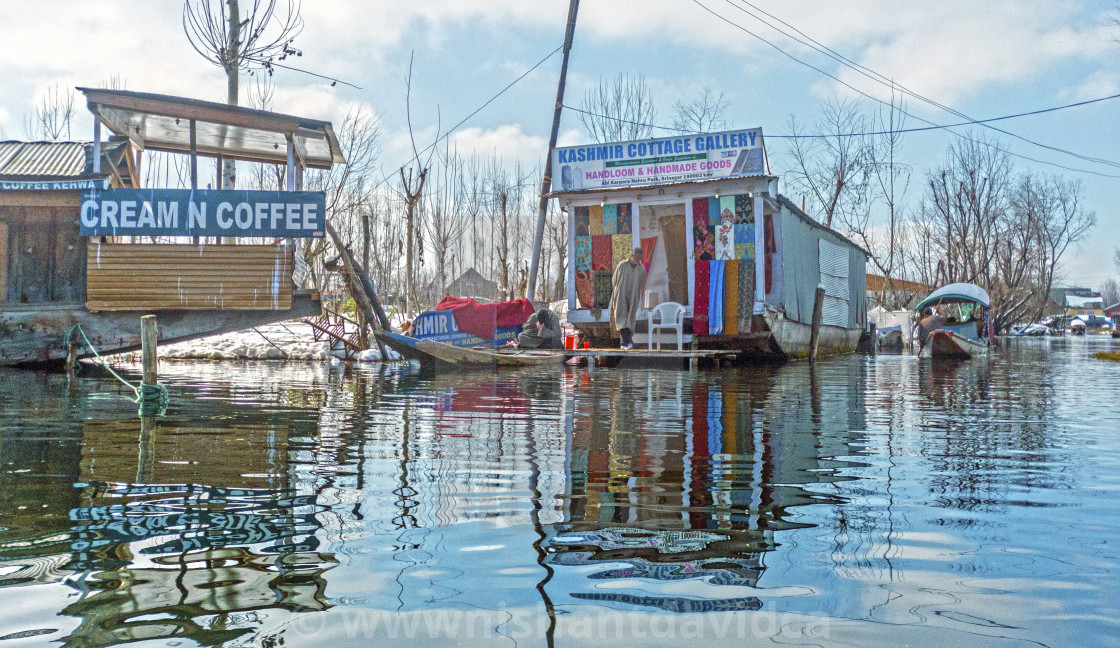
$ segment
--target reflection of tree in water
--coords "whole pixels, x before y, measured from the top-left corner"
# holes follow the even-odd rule
[[[1070,465],[1056,439],[1054,412],[1057,395],[1050,376],[1046,371],[1031,372],[1029,376],[1012,371],[992,371],[992,361],[981,360],[952,363],[929,363],[923,366],[919,378],[920,391],[929,403],[919,424],[922,434],[922,454],[931,463],[930,492],[939,506],[971,513],[1003,513],[1016,498],[1011,491],[1033,488],[1064,489],[1072,487],[1071,477],[1053,465]],[[971,527],[988,523],[976,518],[951,517],[942,521],[947,525]]]

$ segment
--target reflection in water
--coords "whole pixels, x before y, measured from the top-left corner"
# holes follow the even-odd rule
[[[1117,530],[1114,503],[1120,495],[1117,416],[1094,405],[1118,397],[1115,367],[1105,395],[1080,389],[1084,349],[1047,343],[1007,348],[994,362],[931,363],[904,356],[853,357],[817,363],[706,372],[578,369],[425,376],[408,367],[337,371],[313,365],[180,363],[163,371],[175,396],[166,418],[140,422],[112,382],[88,377],[68,396],[63,377],[0,372],[0,399],[17,406],[0,413],[0,608],[26,611],[0,620],[0,636],[76,646],[106,646],[157,639],[207,645],[365,645],[378,638],[406,637],[418,644],[511,641],[521,644],[658,643],[651,635],[578,634],[581,621],[600,629],[604,619],[675,624],[714,618],[727,634],[696,639],[831,637],[826,643],[990,643],[998,640],[1073,643],[1085,634],[1119,636],[1117,607],[1110,597],[1120,559],[1110,541]],[[755,631],[757,618],[774,612],[784,620]],[[678,646],[689,639],[669,632],[663,643]],[[1063,538],[1058,556],[1048,538]]]

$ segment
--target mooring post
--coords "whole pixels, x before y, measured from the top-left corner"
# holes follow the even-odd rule
[[[76,370],[77,356],[77,342],[72,336],[68,341],[66,362],[65,366],[68,377],[72,379]]]
[[[816,289],[814,303],[811,328],[809,358],[811,363],[816,361],[818,350],[819,336],[822,320],[825,291],[824,286],[819,284]]]
[[[155,386],[158,382],[157,377],[158,356],[157,349],[157,317],[153,315],[146,315],[141,317],[141,333],[143,373],[142,380],[144,384]]]

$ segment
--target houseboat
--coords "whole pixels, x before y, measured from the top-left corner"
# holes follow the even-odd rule
[[[761,128],[554,149],[552,193],[569,216],[568,321],[596,345],[610,343],[610,304],[612,270],[636,248],[641,248],[647,276],[634,339],[639,346],[649,342],[645,313],[664,301],[684,306],[684,342],[695,348],[735,348],[748,355],[784,358],[808,354],[816,288],[823,284],[825,291],[819,348],[832,353],[853,351],[866,324],[866,251],[806,214],[778,191],[778,178],[770,173]],[[655,340],[676,344],[676,333],[658,329]]]
[[[95,116],[94,139],[86,142],[0,142],[0,366],[58,362],[64,358],[76,324],[101,354],[140,348],[140,315],[157,314],[161,342],[177,342],[320,313],[319,295],[302,287],[306,272],[299,241],[325,235],[325,194],[302,191],[304,169],[327,169],[345,160],[330,122],[177,97],[127,91],[79,88]],[[286,165],[286,191],[200,190],[198,157],[217,158],[216,186],[224,159]],[[142,188],[141,171],[145,150],[186,154],[190,177],[189,188]],[[91,355],[91,349],[82,344],[77,356]],[[110,130],[108,141],[102,141],[101,128]]]

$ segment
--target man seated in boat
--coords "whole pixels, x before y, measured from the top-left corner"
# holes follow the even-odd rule
[[[542,309],[530,316],[518,336],[516,343],[511,341],[507,345],[527,349],[558,349],[562,347],[560,322],[557,316],[548,309]]]
[[[924,314],[926,316],[919,322],[919,353],[922,351],[929,340],[931,333],[944,327],[948,319],[942,312],[940,306],[935,310],[927,308]]]

